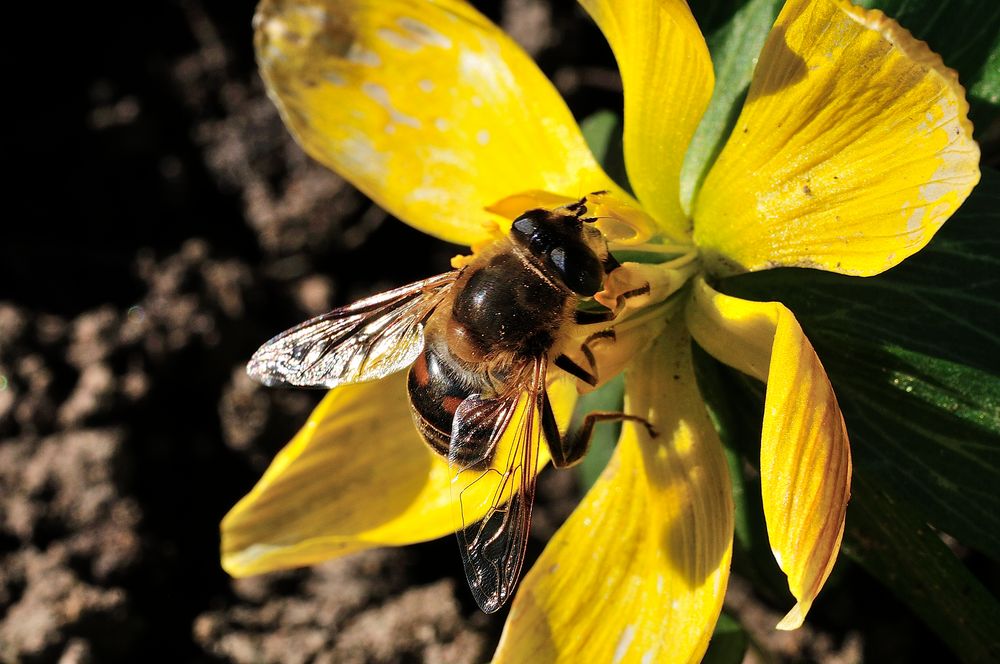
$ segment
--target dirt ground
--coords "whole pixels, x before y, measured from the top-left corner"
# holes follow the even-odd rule
[[[15,118],[3,130],[4,153],[13,171],[0,243],[0,662],[475,662],[489,659],[505,615],[485,617],[472,603],[451,538],[401,550],[368,552],[304,570],[233,582],[218,566],[218,521],[248,489],[322,396],[316,392],[267,390],[247,380],[242,367],[259,343],[296,322],[365,294],[440,272],[457,249],[431,240],[390,218],[334,175],[309,160],[289,138],[254,71],[250,24],[253,1],[178,0],[158,3],[73,3],[57,10],[36,5],[8,22],[18,47],[6,81]],[[778,661],[857,662],[864,652],[938,652],[941,646],[869,579],[852,569],[858,594],[834,598],[815,614],[822,627],[779,637],[769,629],[779,614],[737,577],[727,602]],[[620,81],[601,37],[572,3],[509,0],[478,5],[517,36],[564,92],[577,116],[620,105]],[[551,473],[543,478],[531,555],[535,557],[579,495],[571,475]],[[888,636],[858,633],[851,618],[861,605],[893,618]],[[901,650],[878,644],[900,638]]]

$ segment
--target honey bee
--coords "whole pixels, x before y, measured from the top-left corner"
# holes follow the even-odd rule
[[[447,459],[454,476],[468,471],[489,472],[499,464],[500,481],[484,518],[471,524],[463,519],[457,536],[471,593],[483,611],[493,613],[507,601],[517,581],[524,558],[534,496],[540,438],[545,438],[555,467],[569,467],[584,457],[596,422],[633,419],[655,433],[645,419],[617,412],[589,412],[574,435],[561,435],[546,391],[548,370],[553,366],[590,385],[598,385],[597,367],[590,343],[599,338],[614,338],[613,329],[605,327],[584,339],[580,349],[589,366],[584,367],[557,349],[572,327],[614,321],[615,310],[587,311],[578,306],[603,289],[606,276],[618,266],[593,218],[587,216],[586,198],[560,208],[528,210],[513,222],[510,233],[478,254],[465,267],[370,297],[312,319],[271,339],[256,352],[247,366],[248,375],[266,385],[329,387],[378,379],[408,367],[408,395],[415,426],[430,448]],[[509,429],[513,432],[511,451],[501,460],[496,450]],[[461,515],[461,494],[453,496]]]

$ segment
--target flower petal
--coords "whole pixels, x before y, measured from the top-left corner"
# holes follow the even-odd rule
[[[257,485],[227,515],[222,522],[222,566],[232,575],[238,577],[311,564],[370,547],[408,544],[440,537],[454,530],[450,486],[452,477],[446,460],[432,452],[417,434],[411,417],[404,371],[379,381],[341,387],[330,391],[292,441],[279,453]],[[564,380],[550,386],[550,396],[561,422],[567,420],[575,399],[573,386]],[[490,490],[488,479],[482,482],[484,492]],[[549,458],[543,454],[540,466]]]
[[[387,210],[409,224],[443,239],[469,245],[487,241],[503,221],[484,210],[485,206],[518,191],[545,190],[575,198],[596,190],[619,190],[596,163],[566,105],[532,60],[494,25],[462,0],[263,0],[255,17],[257,54],[261,73],[289,128],[308,153],[343,176]]]
[[[602,191],[597,191],[586,194],[586,216],[596,218],[595,225],[610,243],[625,245],[635,245],[650,239],[656,230],[656,223],[640,208],[630,196]],[[571,198],[542,191],[525,191],[511,195],[487,207],[488,210],[513,221],[527,210],[537,208],[553,208],[575,202],[581,197]]]
[[[778,302],[751,302],[720,294],[698,278],[687,314],[689,327],[697,342],[717,359],[767,383],[761,445],[761,478],[764,510],[771,547],[798,603],[777,626],[779,630],[798,628],[833,567],[840,547],[852,474],[850,447],[844,421],[827,374],[793,314]]]
[[[729,573],[733,530],[733,507],[728,470],[716,432],[709,421],[692,371],[690,340],[682,325],[674,325],[638,358],[626,375],[626,411],[648,418],[659,434],[651,439],[644,426],[627,422],[612,461],[571,517],[556,534],[521,585],[513,605],[494,662],[625,662],[698,661],[705,651],[721,608]]]
[[[712,94],[714,75],[708,48],[685,0],[579,0],[603,32],[615,54],[622,75],[624,90],[624,155],[630,182],[643,206],[659,223],[663,234],[675,241],[690,235],[690,225],[681,207],[679,178],[685,152]]]
[[[879,11],[865,11],[840,0],[789,0],[779,16],[761,54],[744,108],[726,146],[709,174],[695,205],[695,238],[716,275],[782,266],[812,267],[853,275],[873,275],[890,268],[924,247],[945,220],[960,206],[979,179],[979,149],[973,139],[965,93],[954,72],[944,66],[939,56]]]

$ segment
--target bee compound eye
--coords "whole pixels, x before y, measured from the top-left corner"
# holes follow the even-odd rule
[[[529,241],[538,229],[538,222],[530,216],[524,215],[515,220],[512,226],[512,233],[521,236],[525,241]]]
[[[544,260],[550,250],[558,241],[558,235],[552,227],[545,210],[528,210],[513,223],[511,233],[513,239],[535,256]]]
[[[553,266],[560,275],[565,275],[567,268],[567,257],[565,249],[562,247],[556,247],[550,252],[549,257]]]
[[[569,289],[580,295],[591,296],[603,287],[603,269],[599,261],[593,253],[581,248],[577,250],[561,246],[557,246],[550,251],[548,255],[549,263]]]

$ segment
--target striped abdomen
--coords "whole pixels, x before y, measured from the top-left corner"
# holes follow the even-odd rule
[[[419,432],[427,444],[442,457],[448,458],[451,434],[455,413],[460,404],[470,395],[490,390],[489,382],[484,378],[459,367],[456,361],[447,354],[447,349],[438,349],[430,341],[408,371],[408,392],[414,421]],[[471,459],[458,458],[454,460],[464,464]]]

